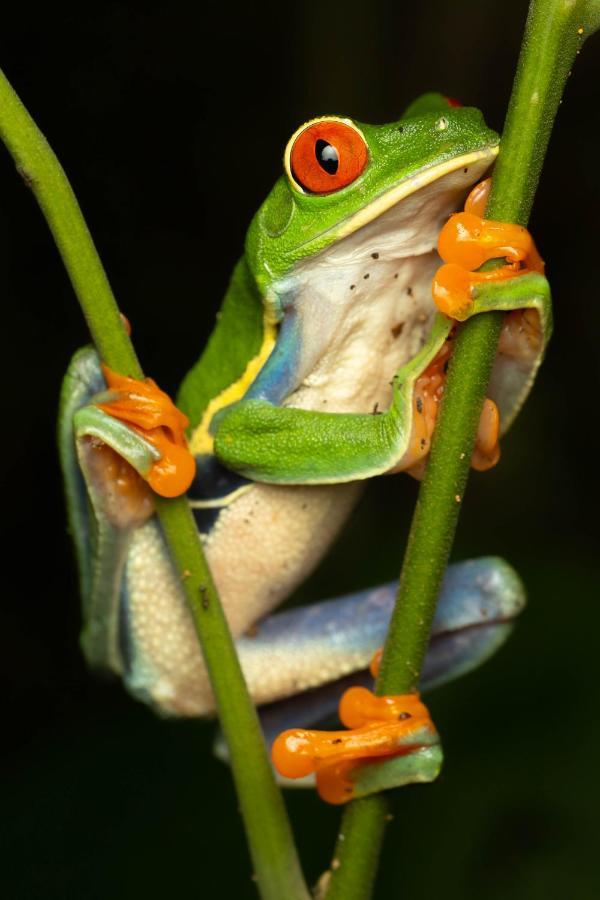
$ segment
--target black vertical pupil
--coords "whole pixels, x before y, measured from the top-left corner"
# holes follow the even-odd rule
[[[333,175],[337,173],[339,162],[339,157],[336,148],[323,139],[317,139],[315,146],[315,152],[316,158],[319,164],[328,174]]]

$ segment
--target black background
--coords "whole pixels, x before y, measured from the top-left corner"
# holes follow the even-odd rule
[[[526,2],[347,2],[286,5],[83,4],[75,12],[59,2],[36,12],[24,4],[2,14],[2,65],[59,156],[72,180],[146,370],[171,392],[205,342],[250,218],[278,174],[287,137],[306,118],[331,111],[374,122],[392,120],[422,90],[436,89],[483,109],[491,126],[501,129],[526,10]],[[586,45],[571,77],[550,148],[531,223],[554,287],[556,333],[535,393],[503,447],[503,463],[489,474],[472,476],[454,554],[456,558],[499,552],[515,563],[529,587],[529,606],[508,646],[480,672],[434,693],[429,700],[445,742],[447,764],[437,786],[402,791],[388,836],[377,897],[516,898],[592,897],[597,888],[599,582],[597,445],[599,312],[597,263],[599,38]],[[211,724],[162,721],[124,694],[119,685],[89,675],[78,652],[79,609],[57,466],[54,427],[59,381],[73,350],[87,340],[82,318],[50,236],[32,197],[3,152],[0,156],[0,276],[3,328],[3,492],[2,690],[4,713],[3,894],[19,898],[253,897],[250,869],[228,771],[210,755]],[[298,595],[307,601],[395,577],[417,486],[401,477],[374,483],[334,552]],[[293,793],[288,800],[308,876],[313,881],[328,863],[339,813],[308,793]]]

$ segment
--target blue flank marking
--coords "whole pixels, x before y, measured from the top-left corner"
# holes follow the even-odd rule
[[[493,557],[453,564],[447,569],[433,626],[420,686],[423,691],[470,670],[489,657],[506,638],[511,628],[510,620],[521,611],[524,604],[524,592],[519,578],[506,562]],[[256,636],[239,638],[236,644],[243,659],[259,653],[266,666],[274,654],[313,658],[315,667],[322,663],[334,669],[336,658],[341,660],[357,651],[370,655],[384,642],[395,598],[396,584],[390,584],[310,606],[295,608],[271,615],[259,624]],[[371,685],[370,675],[363,671],[289,698],[265,705],[259,711],[268,743],[281,730],[301,723],[305,726],[326,722],[334,717],[341,691],[352,683]]]
[[[228,496],[244,485],[250,483],[248,479],[224,467],[214,455],[196,455],[197,468],[195,477],[188,493],[190,500],[217,500],[222,498],[224,502]],[[193,508],[193,514],[199,531],[204,535],[208,535],[226,504],[221,507]]]
[[[295,310],[290,304],[286,309],[273,351],[254,382],[250,386],[242,399],[261,399],[278,406],[296,386],[300,345],[300,331]],[[197,455],[197,473],[189,492],[190,500],[209,500],[225,499],[241,486],[250,483],[248,479],[226,468],[213,455]],[[221,507],[203,508],[194,508],[193,513],[199,531],[205,535],[209,534],[226,504]],[[219,412],[211,424],[211,431],[218,422]]]
[[[241,651],[249,654],[276,646],[278,651],[284,648],[294,653],[309,651],[314,654],[316,646],[322,645],[327,654],[341,652],[345,654],[379,645],[385,637],[394,601],[396,585],[392,583],[312,605],[294,608],[273,614],[259,623],[257,636],[240,638],[237,643]],[[440,598],[431,633],[432,637],[514,617],[524,606],[523,588],[517,575],[507,563],[494,556],[452,564],[448,567],[443,581]]]
[[[245,394],[243,399],[258,399],[265,400],[275,405],[279,405],[297,386],[298,361],[301,347],[301,340],[298,316],[294,307],[290,306],[286,310],[279,331],[274,349],[256,379]]]

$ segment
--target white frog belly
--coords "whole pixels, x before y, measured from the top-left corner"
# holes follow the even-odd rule
[[[349,514],[361,490],[361,483],[307,487],[255,484],[224,509],[211,533],[204,541],[206,555],[234,636],[240,635],[281,602],[308,576],[326,552]],[[194,628],[180,583],[172,566],[158,526],[153,519],[134,533],[126,570],[126,585],[129,641],[131,649],[129,671],[123,674],[128,688],[168,713],[191,716],[207,714],[214,709],[214,701]],[[259,685],[249,684],[250,692],[264,694]]]

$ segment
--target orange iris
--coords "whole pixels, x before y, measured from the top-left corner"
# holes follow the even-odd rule
[[[311,193],[329,193],[340,189],[355,181],[365,168],[368,157],[366,144],[360,133],[352,126],[336,120],[321,120],[308,125],[297,137],[291,150],[290,161],[292,175],[301,188]]]

